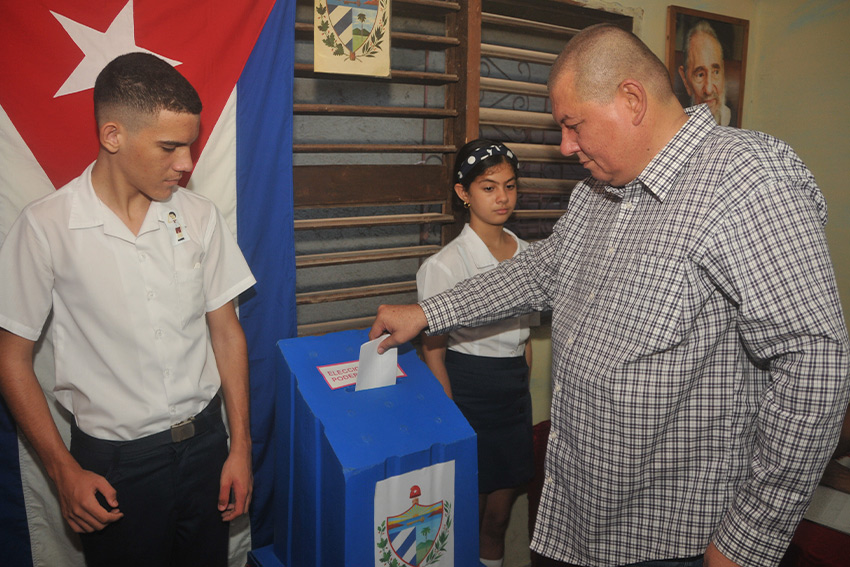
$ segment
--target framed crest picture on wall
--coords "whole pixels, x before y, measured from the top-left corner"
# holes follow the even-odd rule
[[[390,63],[390,0],[314,0],[314,68],[316,72],[387,77],[391,76]]]
[[[749,21],[742,19],[675,6],[668,6],[666,62],[676,96],[685,107],[704,103],[708,105],[718,124],[725,126],[740,127],[742,121]]]

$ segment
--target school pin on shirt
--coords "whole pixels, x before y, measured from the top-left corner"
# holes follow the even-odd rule
[[[178,211],[174,209],[168,209],[165,215],[165,223],[171,239],[172,245],[177,247],[188,239],[184,231],[184,223],[182,217]]]

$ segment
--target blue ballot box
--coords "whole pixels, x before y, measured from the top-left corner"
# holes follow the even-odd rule
[[[358,567],[455,565],[461,567],[478,565],[478,541],[477,449],[474,431],[409,344],[398,349],[399,376],[395,385],[359,391],[344,382],[357,366],[361,345],[369,340],[367,331],[346,331],[322,336],[297,338],[279,341],[278,373],[275,426],[276,462],[274,555],[284,567]]]

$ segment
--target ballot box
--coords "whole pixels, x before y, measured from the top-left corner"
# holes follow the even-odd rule
[[[284,566],[274,553],[273,545],[268,545],[248,552],[246,560],[246,567],[281,567]]]
[[[356,375],[361,345],[369,340],[367,331],[349,331],[283,340],[278,343],[275,432],[276,470],[273,556],[285,567],[478,566],[478,516],[476,434],[409,343],[398,349],[396,384],[357,392],[352,379]]]

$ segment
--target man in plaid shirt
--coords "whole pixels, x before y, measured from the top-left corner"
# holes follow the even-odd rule
[[[673,94],[665,67],[635,35],[609,25],[590,27],[572,39],[553,67],[549,82],[554,117],[562,129],[561,152],[576,156],[592,176],[577,186],[551,237],[532,245],[525,253],[416,306],[381,306],[370,336],[391,333],[381,349],[412,339],[424,327],[429,334],[444,334],[459,326],[474,326],[535,310],[552,309],[553,377],[552,418],[543,489],[532,548],[546,557],[581,566],[662,565],[763,567],[779,563],[836,443],[850,389],[847,335],[823,229],[827,207],[811,173],[787,144],[761,133],[717,126],[705,105],[683,110]]]

